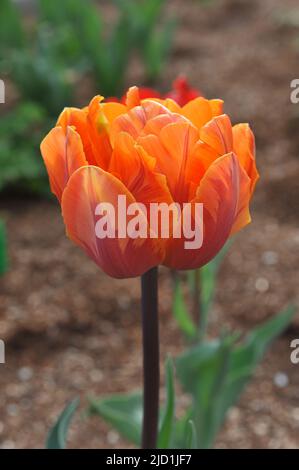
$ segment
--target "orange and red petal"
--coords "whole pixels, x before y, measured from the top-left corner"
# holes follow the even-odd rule
[[[206,124],[202,128],[200,132],[200,138],[203,142],[209,146],[217,152],[218,156],[225,155],[233,150],[233,142],[232,127],[230,119],[227,115],[223,114],[224,115],[217,116],[212,119]]]
[[[74,126],[76,130],[80,135],[82,141],[85,154],[89,164],[98,166],[106,170],[109,164],[112,152],[109,132],[111,123],[120,115],[126,112],[126,107],[119,103],[102,103],[103,96],[96,96],[91,101],[88,107],[83,109],[71,108],[66,108],[61,114],[56,125],[62,126],[65,130],[67,126]]]
[[[242,204],[241,200],[245,195],[246,190],[242,186],[246,180],[246,176],[240,165],[236,156],[232,152],[219,158],[211,165],[202,180],[197,191],[197,194],[192,203],[203,203],[203,244],[198,250],[186,249],[184,246],[186,239],[171,239],[168,243],[166,258],[163,264],[174,269],[194,269],[202,266],[208,262],[216,255],[226,242],[231,233],[235,223],[240,215],[240,211]],[[242,220],[244,221],[243,213]]]
[[[116,139],[112,157],[110,163],[109,172],[113,174],[122,181],[137,201],[145,204],[147,208],[151,202],[165,202],[169,204],[173,202],[166,180],[165,175],[158,173],[154,170],[156,163],[155,159],[148,155],[141,146],[136,144],[132,137],[128,133],[121,132]]]
[[[234,151],[237,155],[241,164],[250,178],[251,182],[251,194],[253,193],[255,186],[259,176],[256,166],[255,153],[255,140],[254,135],[248,124],[244,123],[235,125],[232,129],[233,133],[233,147]]]
[[[148,153],[156,159],[156,167],[159,172],[166,175],[168,185],[173,198],[177,202],[187,202],[189,193],[190,173],[189,169],[191,162],[191,157],[199,137],[198,130],[187,120],[180,120],[174,119],[174,122],[161,128],[160,133],[157,125],[157,135],[151,134],[139,138],[138,141]],[[175,114],[170,117],[175,117]]]
[[[143,130],[146,125],[148,121],[159,115],[164,114],[170,114],[170,111],[164,106],[156,101],[152,100],[145,100],[140,105],[133,108],[127,113],[120,116],[112,123],[111,130],[111,141],[113,146],[115,140],[117,136],[120,132],[125,132],[129,134],[136,140],[138,136],[142,134]]]
[[[110,203],[117,215],[119,204],[118,195],[126,196],[126,207],[130,204],[136,202],[134,198],[120,180],[97,167],[89,166],[77,170],[72,176],[63,194],[62,203],[62,212],[68,236],[86,252],[102,270],[112,277],[121,278],[136,277],[162,262],[165,254],[164,245],[159,240],[152,238],[139,238],[133,239],[127,236],[120,238],[120,234],[126,227],[119,225],[117,219],[110,221],[116,227],[115,238],[99,238],[96,234],[96,226],[100,218],[96,213],[96,207],[101,203]]]
[[[82,142],[80,136],[73,128],[68,126],[65,130],[61,127],[56,127],[51,130],[41,143],[41,152],[46,166],[50,181],[51,190],[55,194],[59,201],[61,201],[62,194],[66,186],[71,175],[80,167],[88,165],[84,152]]]

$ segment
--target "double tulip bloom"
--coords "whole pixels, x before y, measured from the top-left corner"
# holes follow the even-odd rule
[[[228,116],[223,113],[223,102],[219,100],[210,100],[197,96],[193,89],[184,96],[177,94],[167,98],[151,97],[134,87],[129,89],[124,102],[104,101],[103,97],[97,95],[84,109],[66,108],[61,114],[56,125],[45,138],[41,145],[42,155],[46,165],[52,190],[60,202],[68,236],[77,244],[110,276],[120,278],[140,276],[154,266],[162,264],[174,269],[193,269],[202,266],[215,256],[230,236],[250,222],[249,204],[258,176],[255,163],[254,135],[247,124],[232,125]],[[97,221],[96,208],[99,203],[109,203],[117,207],[119,195],[126,196],[127,204],[142,203],[147,208],[151,202],[171,204],[175,202],[184,208],[184,203],[194,204],[198,202],[203,204],[203,245],[197,250],[186,250],[184,237],[154,238],[97,238],[95,231]],[[176,223],[182,223],[180,217]]]

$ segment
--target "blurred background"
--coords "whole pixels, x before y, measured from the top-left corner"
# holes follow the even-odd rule
[[[208,334],[212,337],[222,328],[246,332],[292,303],[298,306],[299,244],[299,106],[290,102],[290,82],[299,76],[299,9],[297,0],[188,0],[156,1],[118,0],[112,1],[0,0],[0,78],[5,82],[5,103],[0,105],[0,337],[6,344],[6,364],[0,366],[0,448],[43,448],[47,431],[67,401],[81,395],[83,410],[87,396],[129,391],[140,387],[142,362],[139,308],[139,279],[118,281],[108,278],[66,238],[58,205],[50,193],[39,150],[39,142],[52,126],[64,106],[83,106],[96,94],[119,96],[132,84],[155,87],[160,92],[168,92],[174,79],[182,74],[207,97],[225,99],[225,110],[235,122],[249,122],[256,134],[258,167],[261,175],[252,206],[253,223],[240,233],[227,253],[219,272],[215,299],[211,310]],[[238,403],[230,409],[214,446],[228,448],[299,448],[299,366],[290,362],[290,341],[299,337],[299,320],[296,316],[288,329],[272,345]],[[69,447],[128,447],[127,441],[97,417],[84,419],[76,417],[69,436]],[[161,364],[167,355],[177,355],[185,344],[172,314],[172,285],[168,270],[160,271]],[[187,398],[179,392],[179,407]]]

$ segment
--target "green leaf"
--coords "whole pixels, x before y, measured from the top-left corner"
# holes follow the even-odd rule
[[[0,275],[2,275],[7,271],[8,267],[7,243],[6,238],[6,232],[4,222],[0,220]]]
[[[175,401],[174,378],[173,365],[171,360],[168,359],[165,366],[166,374],[166,391],[167,395],[165,408],[162,417],[161,422],[158,439],[158,448],[163,449],[170,448],[170,444],[173,430],[174,417],[175,407]]]
[[[197,444],[199,448],[211,446],[230,406],[236,403],[247,382],[252,376],[256,367],[270,343],[288,326],[293,317],[295,309],[291,307],[277,315],[252,331],[241,344],[236,344],[236,335],[231,335],[215,340],[201,343],[197,346],[190,349],[177,359],[176,364],[178,377],[185,390],[192,396],[193,400],[192,416],[194,420],[197,432]]]
[[[142,394],[138,392],[126,395],[115,395],[102,399],[91,399],[88,411],[89,415],[98,415],[100,416],[109,423],[124,437],[137,445],[140,445],[141,439],[142,418],[143,412],[143,405]]]
[[[90,415],[95,415],[99,416],[114,427],[121,435],[138,446],[140,445],[141,441],[143,410],[143,402],[142,393],[137,392],[129,394],[119,394],[99,399],[90,399],[87,413]],[[158,444],[158,448],[169,448],[171,443],[174,425],[175,394],[174,387],[173,366],[172,362],[169,358],[166,363],[166,402],[165,407],[160,411]]]
[[[196,428],[193,420],[189,420],[187,424],[186,435],[186,443],[185,448],[188,449],[196,449],[197,447],[197,442],[198,440]]]
[[[175,279],[174,289],[173,310],[174,316],[179,326],[182,331],[189,339],[193,339],[196,335],[196,327],[191,318],[188,311],[183,295],[181,286],[180,281],[177,276]]]
[[[238,399],[243,389],[250,378],[269,345],[275,338],[285,330],[292,320],[295,313],[295,308],[291,306],[284,311],[280,313],[256,328],[250,333],[242,344],[237,346],[233,351],[231,365],[227,381],[225,392],[222,397],[222,413],[225,414],[226,410]]]
[[[78,407],[79,403],[79,399],[77,398],[68,404],[59,417],[56,423],[50,431],[47,439],[46,448],[49,449],[64,449],[66,441],[67,435],[68,430],[72,419]]]

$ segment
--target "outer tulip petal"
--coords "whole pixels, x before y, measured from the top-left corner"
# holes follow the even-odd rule
[[[233,226],[231,230],[230,236],[238,232],[244,227],[251,222],[251,218],[249,209],[249,205],[251,197],[251,190],[250,192],[251,180],[244,169],[240,164],[239,175],[240,180],[239,187],[239,193],[238,204],[236,212]]]
[[[44,139],[41,144],[41,151],[49,176],[51,189],[58,199],[60,201],[65,187],[70,177],[76,170],[82,166],[88,165],[84,152],[80,136],[72,127],[66,127],[66,133],[62,127],[54,127]]]
[[[79,134],[81,138],[86,158],[90,164],[96,165],[97,163],[94,153],[93,146],[90,135],[89,131],[89,127],[87,124],[88,107],[81,109],[75,108],[65,108],[60,115],[57,122],[57,126],[61,126],[66,132],[67,127],[70,126],[74,127]]]
[[[151,268],[161,263],[164,257],[164,246],[159,240],[151,238],[107,238],[99,239],[96,235],[95,229],[98,217],[95,213],[96,208],[99,203],[111,203],[117,214],[118,204],[118,195],[126,196],[127,205],[136,202],[132,195],[117,178],[97,167],[89,166],[77,170],[71,177],[62,197],[62,212],[69,237],[85,251],[108,275],[118,278],[123,278],[139,276]],[[116,221],[116,237],[120,236],[120,231],[125,227],[120,227]]]
[[[239,124],[234,126],[233,127],[233,145],[234,151],[237,155],[241,164],[247,173],[251,180],[250,191],[252,195],[255,185],[259,177],[259,175],[256,167],[255,154],[255,140],[254,135],[250,128],[248,124]]]
[[[160,174],[154,171],[156,163],[154,158],[150,157],[141,146],[137,145],[129,134],[121,132],[116,141],[109,169],[109,172],[113,174],[122,181],[137,201],[147,205],[152,202],[164,202],[169,204],[173,202],[167,183],[165,175]]]
[[[184,248],[185,239],[171,239],[168,245],[166,257],[163,264],[174,269],[194,269],[202,266],[211,260],[220,250],[230,235],[240,209],[240,199],[241,191],[240,187],[243,183],[243,177],[245,173],[241,168],[237,158],[234,154],[230,153],[219,158],[211,165],[203,178],[197,191],[197,194],[192,203],[203,203],[203,223],[204,229],[202,247],[196,250]]]

